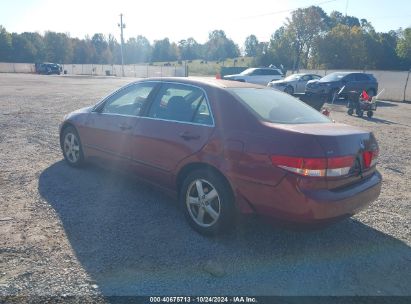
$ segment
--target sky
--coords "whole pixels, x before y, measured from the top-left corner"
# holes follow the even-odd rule
[[[411,0],[286,0],[239,0],[235,1],[227,0],[143,0],[118,0],[112,1],[78,0],[0,0],[0,24],[9,32],[38,32],[42,34],[47,30],[68,33],[73,37],[83,38],[87,35],[91,36],[95,33],[112,34],[119,40],[120,30],[118,26],[122,12],[125,25],[124,34],[125,39],[142,35],[148,38],[151,42],[167,37],[174,42],[191,37],[201,44],[207,41],[209,32],[216,29],[224,30],[227,36],[242,46],[246,37],[252,34],[256,35],[259,41],[269,41],[271,34],[285,23],[292,10],[315,5],[322,7],[327,14],[335,10],[370,21],[378,32],[386,32],[400,28],[411,27]]]

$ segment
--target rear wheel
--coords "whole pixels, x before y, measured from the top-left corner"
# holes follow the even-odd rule
[[[77,167],[81,166],[84,162],[84,157],[82,148],[79,136],[75,128],[71,126],[67,126],[63,131],[61,139],[61,145],[63,152],[64,157],[66,161],[70,166]]]
[[[352,108],[349,108],[347,112],[349,116],[350,114],[350,116],[354,114],[352,113],[354,112]]]
[[[367,117],[372,118],[373,114],[373,111],[367,111]]]
[[[289,93],[287,94],[293,95],[294,91],[294,88],[291,86],[286,86],[284,90],[284,92]]]
[[[362,110],[357,110],[356,113],[359,117],[363,117],[364,111]]]
[[[202,234],[209,235],[215,235],[221,233],[233,223],[234,215],[234,199],[231,190],[224,179],[219,175],[209,170],[202,169],[191,172],[184,180],[180,193],[180,202],[186,218],[191,226],[197,231]]]

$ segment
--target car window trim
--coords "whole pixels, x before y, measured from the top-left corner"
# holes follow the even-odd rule
[[[154,95],[152,96],[151,96],[150,100],[145,109],[144,113],[140,116],[137,117],[144,118],[154,120],[165,121],[183,123],[193,125],[198,125],[210,127],[215,127],[215,121],[213,111],[206,92],[204,89],[198,86],[190,84],[182,83],[183,82],[165,81],[159,81],[160,85],[156,87],[156,91]],[[152,105],[155,101],[158,96],[158,95],[161,90],[161,87],[165,84],[174,84],[192,87],[195,88],[200,89],[203,93],[204,94],[206,103],[209,109],[211,118],[212,120],[212,124],[208,124],[189,122],[185,122],[176,120],[166,119],[160,118],[148,117],[148,112]]]

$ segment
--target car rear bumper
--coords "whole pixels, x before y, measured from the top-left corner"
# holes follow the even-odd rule
[[[306,190],[299,188],[296,176],[287,175],[276,187],[259,184],[247,185],[243,181],[240,192],[242,197],[249,203],[257,214],[274,219],[288,222],[312,224],[333,221],[356,214],[377,199],[380,193],[382,177],[376,170],[372,175],[366,178],[362,181],[353,185],[336,190],[317,189],[313,190]]]

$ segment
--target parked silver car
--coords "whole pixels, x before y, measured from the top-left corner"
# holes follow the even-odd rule
[[[249,68],[239,74],[227,75],[224,76],[223,79],[258,84],[266,86],[270,81],[282,79],[284,78],[282,71],[276,68]]]
[[[314,74],[301,73],[299,74],[294,74],[289,76],[282,80],[278,80],[269,82],[267,86],[278,90],[283,91],[289,94],[300,93],[304,93],[307,82],[311,80],[317,80],[321,78],[322,78],[322,76]]]

